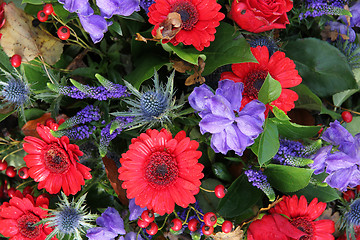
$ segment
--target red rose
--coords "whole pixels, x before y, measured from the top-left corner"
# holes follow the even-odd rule
[[[293,6],[293,2],[289,0],[276,0],[272,1],[254,0],[234,0],[231,7],[230,16],[242,29],[252,32],[257,33],[267,31],[273,29],[280,29],[285,28],[285,24],[290,24],[286,13],[291,10]]]
[[[248,229],[247,234],[247,240],[282,240],[299,239],[306,234],[298,229],[289,222],[289,220],[279,214],[274,214],[270,215],[266,215],[262,217],[262,218],[251,223]]]

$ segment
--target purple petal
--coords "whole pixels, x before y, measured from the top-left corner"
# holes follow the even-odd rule
[[[315,175],[322,173],[325,169],[325,162],[332,148],[332,146],[325,146],[327,147],[322,147],[316,154],[311,157],[311,158],[314,162],[309,166],[313,169],[315,169],[314,174],[317,174]]]
[[[99,8],[101,12],[101,16],[105,17],[106,18],[110,18],[114,15],[118,15],[127,16],[131,15],[133,12],[141,10],[140,9],[140,1],[138,0],[96,0],[96,3]]]
[[[65,5],[63,7],[68,11],[72,13],[75,12],[81,15],[86,16],[92,15],[94,12],[89,3],[88,0],[59,0],[59,4],[60,3]]]
[[[101,216],[102,217],[97,218],[96,223],[101,226],[107,228],[108,230],[113,232],[117,234],[121,234],[122,235],[126,233],[125,229],[124,228],[124,224],[123,220],[120,216],[120,215],[116,209],[109,207],[108,207]]]
[[[239,116],[248,115],[255,117],[255,116],[257,117],[263,122],[265,121],[265,117],[264,113],[266,109],[266,106],[261,102],[257,100],[254,100],[245,105],[245,107],[240,111]]]
[[[243,152],[246,148],[246,147],[251,145],[255,141],[242,133],[241,132],[235,124],[233,124],[225,129],[226,137],[226,143],[230,149],[236,151],[234,152],[240,156],[242,156]]]
[[[226,143],[226,135],[225,131],[221,131],[223,132],[213,134],[211,140],[211,146],[213,150],[217,153],[221,152],[219,153],[225,154],[230,150],[231,150]]]
[[[356,33],[355,32],[352,28],[347,26],[348,25],[342,24],[343,23],[333,21],[329,23],[331,31],[335,31],[335,30],[341,34],[347,35],[349,38],[349,42],[354,42],[356,37]],[[349,35],[348,33],[349,30]]]
[[[360,172],[357,166],[354,166],[350,168],[346,168],[335,171],[328,176],[325,180],[325,181],[329,186],[333,188],[337,188],[341,191],[346,191],[347,187],[347,186],[354,187],[360,184]]]
[[[199,87],[195,87],[192,93],[189,95],[188,100],[191,107],[197,111],[201,111],[205,110],[206,107],[205,106],[207,99],[208,99],[214,96],[214,95],[207,85],[204,84]]]
[[[90,240],[111,240],[118,236],[118,234],[108,230],[107,228],[103,227],[98,227],[94,228],[91,228],[87,230],[87,232],[86,237]]]
[[[140,234],[138,236],[138,234],[134,232],[130,232],[126,234],[125,239],[126,240],[143,240],[143,239]]]
[[[335,122],[331,123],[330,122],[330,127],[326,130],[322,136],[322,139],[334,145],[338,145],[339,146],[339,150],[352,155],[353,153],[355,139],[354,138],[344,127],[340,125],[340,123],[336,120]]]
[[[216,95],[220,95],[222,96],[229,101],[231,105],[231,109],[238,112],[240,110],[242,98],[242,93],[244,89],[243,84],[244,83],[236,83],[233,81],[229,80],[225,79],[227,80],[219,81],[218,88],[216,91]]]
[[[238,127],[242,133],[249,137],[253,139],[257,138],[259,134],[263,132],[263,128],[262,128],[264,121],[261,120],[249,115],[244,115],[237,118],[236,117],[236,122]]]
[[[139,217],[140,217],[143,211],[147,210],[146,206],[145,208],[141,208],[140,206],[136,205],[135,200],[135,198],[131,199],[130,198],[129,205],[129,212],[130,210],[129,220],[131,221],[135,220]]]
[[[223,117],[214,115],[212,114],[207,114],[207,115],[203,117],[199,124],[201,131],[202,135],[203,134],[206,132],[214,133],[218,133],[224,130],[225,128],[233,123],[233,121]]]
[[[231,109],[231,105],[225,98],[221,96],[215,95],[215,96],[211,98],[206,102],[206,106],[211,112],[214,115],[223,117],[233,121],[235,119],[235,115],[233,110]]]
[[[327,168],[326,172],[330,173],[337,170],[345,168],[350,168],[360,162],[353,158],[342,152],[338,151],[331,154],[329,154],[326,160]]]
[[[104,37],[104,33],[107,31],[108,23],[104,18],[98,15],[94,15],[86,16],[78,15],[81,23],[85,31],[88,32],[93,42],[96,43],[100,42],[103,37]]]

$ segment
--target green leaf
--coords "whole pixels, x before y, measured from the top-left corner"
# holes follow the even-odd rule
[[[332,110],[327,109],[323,104],[321,110],[320,114],[326,114],[330,115],[333,119],[337,119],[341,118],[341,115],[340,114],[335,112]]]
[[[232,180],[232,178],[225,164],[220,162],[215,162],[217,163],[212,164],[212,169],[215,176],[222,180],[229,182],[233,181]]]
[[[273,106],[272,112],[273,112],[276,118],[282,121],[290,120],[290,119],[283,110],[282,110],[275,106]]]
[[[353,120],[349,123],[346,124],[346,128],[352,135],[356,135],[356,134],[360,133],[360,116],[353,117]]]
[[[253,206],[260,200],[263,195],[262,191],[257,188],[253,186],[249,183],[247,177],[244,175],[239,176],[231,185],[228,190],[224,198],[222,198],[217,208],[217,210],[222,217],[227,218],[231,218],[239,216],[240,214],[249,209]]]
[[[289,166],[279,165],[273,164],[269,164],[266,168],[264,172],[271,186],[277,189],[282,192],[294,192],[299,190],[307,186],[310,180],[312,174],[314,170],[310,169],[300,168]]]
[[[57,0],[22,0],[22,4],[26,4],[27,3],[35,5],[43,5],[45,3],[50,3],[57,2]]]
[[[4,120],[16,111],[17,110],[14,110],[10,112],[5,114],[0,114],[0,122]]]
[[[221,199],[217,198],[213,192],[207,192],[200,190],[200,192],[196,195],[196,199],[197,199],[201,208],[204,212],[215,212],[220,200]],[[207,189],[215,189],[216,185],[222,184],[221,182],[215,179],[214,179],[209,178],[201,182],[201,187]]]
[[[112,31],[116,32],[119,36],[123,36],[122,30],[120,24],[117,22],[115,20],[111,26],[109,26],[109,30]]]
[[[310,110],[321,111],[322,102],[320,98],[313,93],[306,85],[302,84],[298,85],[290,89],[297,93],[299,98],[298,99],[295,103],[295,108],[298,108]]]
[[[225,65],[234,63],[251,62],[257,62],[253,56],[250,50],[250,46],[244,38],[239,38],[239,34],[236,34],[233,26],[225,22],[221,22],[219,27],[216,28],[215,39],[210,45],[201,52],[206,55],[205,67],[203,74],[205,76],[213,72],[217,68]]]
[[[303,81],[314,93],[320,97],[329,96],[345,90],[358,88],[352,71],[343,54],[335,47],[324,41],[313,38],[307,38],[305,39],[297,39],[299,40],[289,42],[285,47],[286,55],[295,62],[296,66]]]
[[[46,89],[46,85],[49,80],[47,76],[44,73],[44,71],[41,65],[41,63],[36,63],[35,61],[31,61],[31,64],[23,64],[24,71],[26,78],[31,86],[31,88],[33,91]]]
[[[355,93],[359,91],[359,89],[349,89],[351,90],[346,90],[335,94],[332,96],[334,105],[337,106],[341,106],[343,102],[344,102],[351,96]]]
[[[271,121],[276,125],[279,132],[281,136],[291,139],[311,138],[312,137],[316,135],[317,133],[321,128],[321,126],[305,126],[290,122],[291,121],[282,121],[272,117]]]
[[[259,100],[265,104],[269,103],[275,100],[280,96],[282,89],[280,82],[272,78],[269,72],[259,92],[258,96],[258,100]]]
[[[167,44],[162,44],[163,48],[166,50],[168,49],[172,51],[182,59],[194,65],[198,65],[198,58],[200,57],[204,59],[205,61],[206,57],[203,53],[198,51],[193,47],[188,47],[186,48],[182,45],[184,44],[179,44],[176,46],[170,43],[165,43]]]
[[[267,162],[274,157],[278,150],[280,145],[279,142],[278,131],[277,127],[272,121],[266,120],[263,133],[260,136],[259,146],[258,151],[258,161],[260,165],[261,166]]]

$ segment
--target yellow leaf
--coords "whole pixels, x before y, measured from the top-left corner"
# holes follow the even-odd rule
[[[10,57],[18,53],[22,58],[22,62],[28,62],[41,55],[48,64],[53,65],[59,60],[63,50],[63,43],[57,38],[53,36],[39,26],[34,28],[32,25],[33,17],[27,14],[21,9],[17,8],[12,2],[4,6],[4,12],[6,21],[4,25],[0,30],[1,35],[0,44],[7,55]]]

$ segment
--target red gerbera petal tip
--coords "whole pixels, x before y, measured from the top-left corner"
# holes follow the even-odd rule
[[[160,131],[149,129],[138,137],[133,139],[128,151],[122,155],[120,161],[122,165],[119,169],[119,179],[124,181],[122,185],[127,191],[127,195],[128,199],[135,198],[136,204],[149,209],[161,215],[167,213],[171,213],[174,209],[175,203],[183,207],[187,207],[189,203],[194,203],[195,199],[192,192],[197,189],[201,184],[200,179],[204,176],[202,172],[204,166],[197,161],[201,156],[201,152],[196,150],[199,145],[196,141],[192,141],[186,136],[184,131],[179,132],[174,138],[165,128]]]
[[[155,26],[152,32],[153,36],[156,36],[156,32],[160,26],[167,18],[169,14],[175,12],[179,14],[182,22],[180,31],[175,36],[169,40],[163,40],[164,43],[169,41],[175,46],[181,42],[186,45],[193,45],[197,50],[202,51],[204,48],[209,46],[211,41],[215,39],[214,35],[216,31],[215,28],[221,23],[219,23],[225,16],[223,13],[219,12],[221,5],[214,0],[158,0],[149,7],[149,22]]]
[[[57,138],[53,137],[48,126],[40,125],[36,129],[43,140],[29,136],[24,138],[25,142],[23,145],[24,150],[29,154],[23,158],[29,169],[29,176],[37,182],[39,182],[38,189],[45,188],[49,193],[54,194],[58,193],[62,189],[66,195],[75,194],[81,189],[81,185],[84,185],[84,179],[91,179],[90,169],[78,162],[78,156],[82,156],[82,152],[78,150],[78,146],[69,143],[69,139],[67,137]]]
[[[259,91],[263,84],[268,73],[276,80],[280,82],[282,89],[282,91],[278,99],[270,103],[282,110],[286,113],[295,107],[294,101],[298,99],[297,93],[287,88],[296,86],[301,83],[302,79],[295,68],[295,64],[291,59],[287,58],[283,52],[277,51],[269,58],[269,53],[266,46],[259,46],[255,48],[251,48],[252,53],[258,62],[257,64],[252,62],[233,64],[232,67],[232,72],[223,72],[220,80],[229,79],[235,82],[244,82],[244,89],[242,103],[242,107],[252,100],[257,99]],[[267,107],[271,107],[268,104]]]

